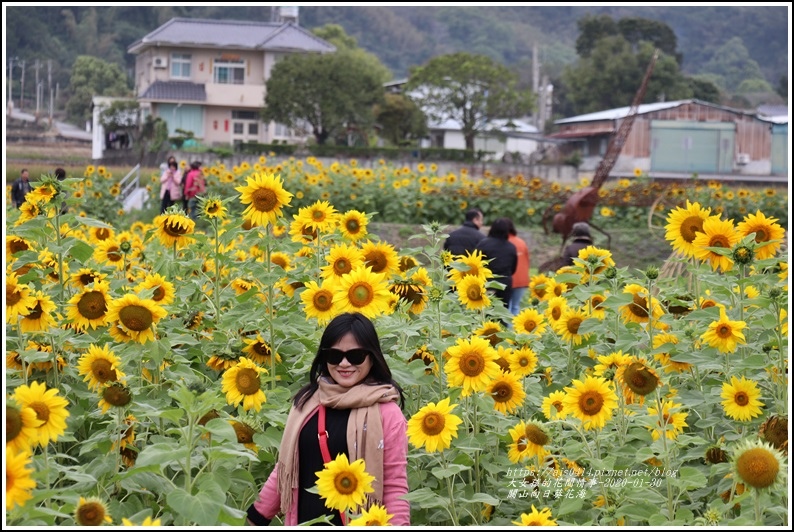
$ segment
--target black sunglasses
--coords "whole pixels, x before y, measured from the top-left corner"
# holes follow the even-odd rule
[[[349,363],[356,366],[362,364],[371,353],[370,351],[362,348],[358,348],[345,351],[333,348],[327,348],[322,350],[325,357],[326,362],[333,365],[337,365],[341,363],[342,359],[346,358]]]

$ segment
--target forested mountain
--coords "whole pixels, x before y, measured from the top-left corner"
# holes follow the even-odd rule
[[[582,16],[605,14],[616,20],[626,17],[641,17],[662,22],[674,30],[681,58],[681,71],[688,75],[720,75],[734,67],[728,63],[737,58],[751,64],[773,88],[788,74],[789,6],[652,6],[570,6],[548,7],[520,6],[451,6],[307,6],[299,8],[299,24],[310,29],[331,23],[341,25],[348,34],[356,38],[359,46],[376,55],[396,78],[406,77],[411,67],[422,65],[434,56],[462,51],[484,54],[529,76],[533,46],[538,45],[543,72],[557,79],[564,67],[578,60],[575,45],[579,33],[577,22]],[[68,93],[69,72],[77,55],[92,55],[118,64],[131,73],[134,58],[125,52],[128,46],[173,17],[207,18],[269,21],[276,7],[268,6],[123,6],[106,7],[82,6],[6,6],[4,19],[7,57],[14,58],[14,90],[19,90],[21,59],[26,63],[26,94],[35,95],[33,67],[38,58],[40,67],[39,75],[46,80],[49,59],[53,83]]]

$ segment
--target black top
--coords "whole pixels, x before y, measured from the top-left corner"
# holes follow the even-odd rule
[[[20,176],[12,184],[11,193],[13,205],[18,208],[20,206],[25,202],[25,198],[26,194],[32,191],[32,187],[29,180],[24,182]]]
[[[491,237],[486,237],[476,245],[476,249],[481,250],[485,259],[491,259],[487,266],[493,273],[495,281],[502,283],[506,285],[505,289],[495,291],[495,295],[505,303],[509,301],[512,290],[512,276],[515,272],[517,267],[517,251],[514,245],[509,241]]]
[[[453,231],[449,234],[448,238],[444,240],[444,249],[455,255],[465,255],[467,251],[470,252],[474,250],[478,242],[486,237],[472,221],[465,221],[460,228]]]
[[[579,257],[578,256],[579,251],[594,244],[591,238],[585,236],[581,236],[573,239],[565,248],[563,252],[563,258],[566,265],[570,266],[574,264],[574,259]]]
[[[308,419],[300,433],[298,445],[299,466],[298,489],[298,522],[302,523],[324,515],[333,515],[332,524],[339,526],[343,525],[339,512],[326,507],[323,500],[319,495],[305,491],[315,485],[318,478],[316,473],[323,470],[324,466],[323,458],[320,450],[318,436],[318,412]],[[347,426],[350,409],[341,410],[326,408],[326,430],[329,435],[327,442],[332,461],[341,453],[349,457],[347,446]]]

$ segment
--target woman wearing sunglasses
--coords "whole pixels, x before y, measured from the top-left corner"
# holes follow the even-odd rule
[[[325,329],[316,355],[311,366],[309,382],[296,393],[286,424],[277,464],[261,491],[257,500],[248,510],[248,524],[266,526],[276,514],[284,512],[284,525],[296,525],[324,515],[332,515],[333,524],[343,525],[340,514],[326,507],[319,495],[305,491],[315,485],[317,474],[324,466],[322,438],[332,460],[339,454],[346,454],[350,463],[363,457],[367,473],[375,477],[372,486],[375,492],[367,494],[367,505],[374,503],[382,505],[392,517],[390,523],[397,526],[410,526],[410,505],[400,497],[407,493],[407,448],[406,421],[401,409],[403,402],[402,390],[392,377],[373,324],[367,317],[357,313],[345,313],[334,318]],[[318,429],[325,422],[325,431]],[[326,431],[327,438],[319,435]]]

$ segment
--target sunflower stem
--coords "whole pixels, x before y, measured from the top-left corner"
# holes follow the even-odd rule
[[[192,472],[191,470],[192,466],[191,462],[194,443],[193,439],[194,419],[192,414],[188,411],[188,428],[187,453],[185,463],[185,491],[190,495],[192,488]]]
[[[120,469],[121,449],[121,442],[122,438],[119,435],[119,431],[122,425],[121,415],[122,409],[120,408],[116,408],[116,430],[113,436],[114,440],[113,443],[118,444],[118,448],[116,450],[116,457],[115,464],[114,477],[118,475]]]
[[[276,386],[276,365],[275,335],[273,319],[273,303],[274,297],[273,283],[269,281],[268,286],[267,308],[268,314],[267,318],[268,322],[270,346],[270,382],[271,390],[274,390]],[[271,240],[270,225],[265,226],[265,260],[268,280],[272,274],[271,249]]]
[[[668,473],[670,470],[670,451],[668,447],[666,424],[663,408],[663,403],[659,386],[656,389],[656,396],[657,414],[659,418],[659,424],[661,428],[661,435],[664,455],[663,459],[664,475],[666,483],[667,495],[667,500],[668,518],[671,522],[674,518],[674,505],[671,478]]]
[[[754,507],[756,524],[760,526],[762,525],[762,514],[760,502],[760,497],[758,489],[754,489]]]
[[[215,320],[217,324],[220,313],[220,278],[221,274],[219,260],[220,254],[219,231],[217,219],[213,218],[212,223],[214,234],[214,250],[215,248],[214,260],[215,272],[213,296],[215,305]]]
[[[447,489],[449,500],[449,506],[447,510],[450,516],[455,527],[459,526],[457,512],[455,505],[455,501],[453,489],[452,484],[452,477],[447,475],[446,481]],[[441,454],[441,462],[445,470],[447,467],[447,462],[444,451],[442,449]]]

